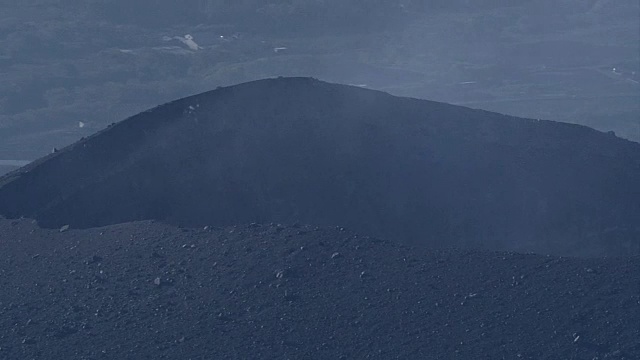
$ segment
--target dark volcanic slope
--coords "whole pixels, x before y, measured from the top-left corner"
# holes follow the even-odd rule
[[[143,222],[83,230],[40,230],[28,220],[0,220],[0,359],[26,359],[468,359],[640,359],[640,258],[577,259],[507,253],[435,251],[421,252],[336,229],[258,225],[211,230],[180,229],[159,223]]]
[[[37,219],[42,226],[83,228],[143,219],[158,219],[181,225],[225,225],[255,221],[348,226],[362,233],[438,246],[463,246],[587,255],[640,253],[640,145],[578,125],[523,119],[427,101],[396,97],[380,92],[321,82],[306,78],[285,78],[258,81],[221,89],[169,103],[133,117],[0,180],[0,214],[13,218],[24,216]]]

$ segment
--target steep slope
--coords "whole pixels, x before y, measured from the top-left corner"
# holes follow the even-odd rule
[[[421,251],[358,235],[347,230],[255,224],[218,229],[180,229],[159,223],[143,222],[82,230],[40,230],[28,220],[0,221],[0,359],[434,359],[640,359],[640,310],[640,258],[578,259],[532,255],[470,251]]]
[[[0,179],[0,214],[13,218],[24,216],[37,219],[41,226],[83,228],[144,219],[156,219],[179,225],[225,225],[254,222],[274,222],[346,226],[367,234],[438,247],[458,246],[587,255],[640,253],[640,145],[578,125],[518,118],[423,100],[393,97],[385,93],[302,78],[281,78],[257,81],[220,89],[166,104],[133,117]]]

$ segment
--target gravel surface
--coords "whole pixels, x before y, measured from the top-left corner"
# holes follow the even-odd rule
[[[0,359],[24,359],[640,359],[640,257],[583,259],[500,252],[454,250],[426,251],[366,237],[341,228],[320,228],[296,225],[258,224],[220,228],[180,228],[151,221],[135,222],[90,229],[41,229],[30,220],[0,220]]]

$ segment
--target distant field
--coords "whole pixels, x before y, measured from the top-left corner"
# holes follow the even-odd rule
[[[15,167],[19,166],[23,166],[29,163],[31,161],[17,160],[0,160],[0,166],[13,166]]]
[[[0,165],[0,176],[5,174],[18,168],[19,167],[11,166]]]
[[[0,175],[2,175],[9,172],[14,170],[22,166],[26,165],[31,161],[19,160],[0,160]]]

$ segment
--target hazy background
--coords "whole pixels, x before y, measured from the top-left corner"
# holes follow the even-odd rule
[[[271,76],[312,76],[324,80],[384,90],[393,94],[436,100],[520,116],[567,121],[588,125],[604,131],[615,131],[618,136],[640,142],[640,13],[638,0],[433,0],[429,1],[391,0],[175,0],[3,0],[0,4],[0,156],[0,172],[7,170],[14,160],[32,160],[131,115],[167,101],[227,85]]]

